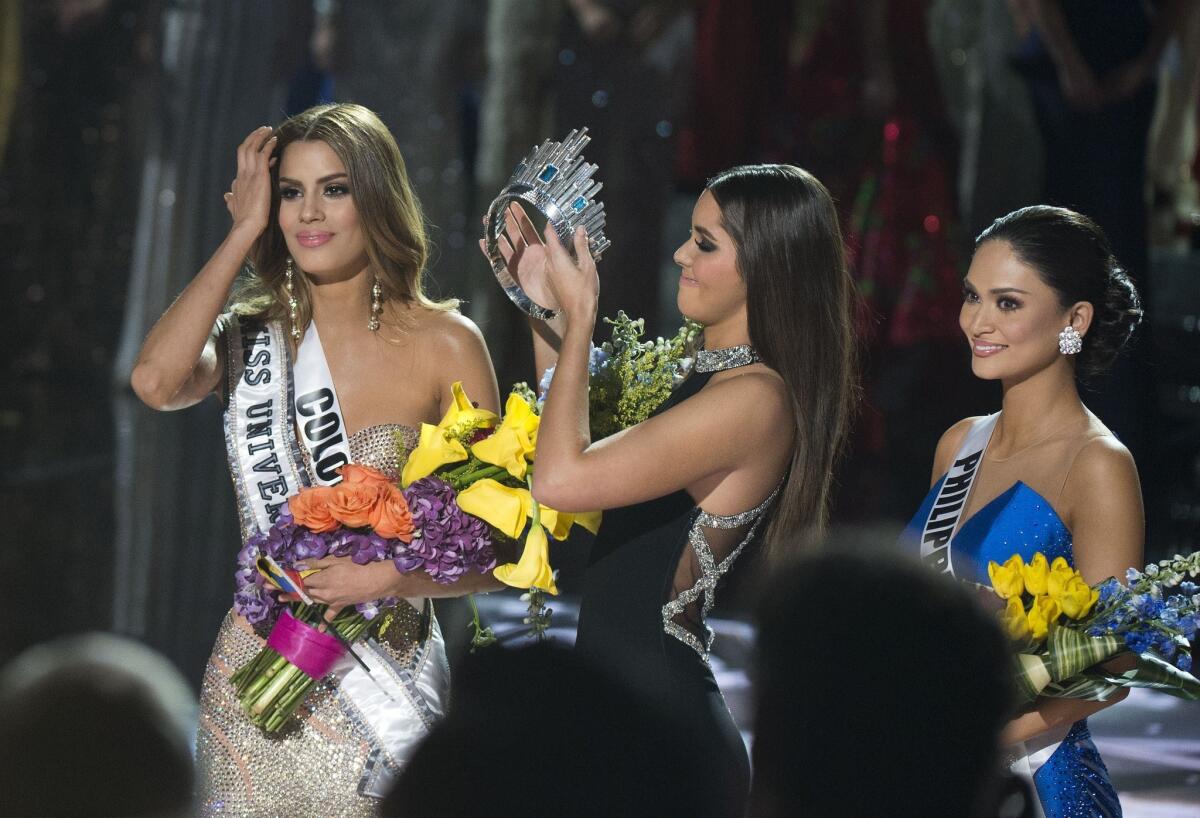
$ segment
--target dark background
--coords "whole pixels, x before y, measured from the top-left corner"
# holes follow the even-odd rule
[[[474,249],[477,220],[516,162],[536,142],[586,124],[595,136],[586,157],[600,165],[614,247],[602,266],[604,314],[620,308],[645,317],[653,335],[677,327],[671,257],[704,179],[727,166],[754,161],[790,161],[816,172],[838,199],[863,296],[866,402],[840,475],[836,520],[895,534],[925,494],[936,438],[957,418],[998,408],[999,387],[973,380],[957,326],[959,287],[974,235],[994,218],[1020,205],[1051,201],[1088,211],[1087,202],[1056,198],[1043,171],[1055,77],[1016,2],[788,2],[765,0],[600,3],[600,13],[557,0],[307,1],[0,0],[0,219],[5,389],[0,397],[0,497],[7,525],[0,588],[11,617],[0,634],[0,663],[25,646],[70,630],[111,629],[131,634],[166,652],[196,685],[218,623],[229,605],[237,537],[216,401],[171,415],[149,412],[130,393],[127,375],[146,331],[222,239],[228,219],[220,198],[234,172],[233,149],[249,131],[323,100],[357,101],[377,110],[394,131],[434,230],[436,290],[460,297],[487,337],[503,385],[534,376],[523,327]],[[1200,34],[1194,10],[1177,20],[1157,78],[1138,91],[1158,116],[1132,128],[1150,142],[1147,173],[1135,153],[1093,154],[1088,178],[1138,177],[1134,212],[1104,225],[1148,297],[1148,323],[1122,370],[1087,399],[1135,451],[1144,482],[1151,559],[1200,547],[1200,303],[1195,140]],[[1106,108],[1107,128],[1128,127],[1123,103]],[[556,558],[571,570],[581,558],[560,548]]]

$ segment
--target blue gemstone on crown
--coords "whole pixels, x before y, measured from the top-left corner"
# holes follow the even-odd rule
[[[558,168],[552,164],[547,164],[539,176],[539,180],[545,183],[549,183],[558,173]]]
[[[585,197],[581,196],[573,201],[571,205],[572,209],[578,212],[583,210],[587,205],[587,201]]]

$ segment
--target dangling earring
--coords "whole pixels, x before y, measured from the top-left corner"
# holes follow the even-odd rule
[[[382,310],[382,288],[377,276],[372,287],[371,316],[368,323],[368,329],[373,332],[378,331],[380,325],[379,316]]]
[[[293,260],[289,257],[286,262],[285,271],[285,285],[288,296],[288,303],[290,315],[291,329],[292,338],[298,343],[301,339],[301,334],[298,322],[298,301],[295,295],[294,288],[294,265]]]
[[[1082,348],[1082,336],[1073,326],[1069,325],[1058,334],[1058,346],[1061,354],[1069,356],[1078,354]]]

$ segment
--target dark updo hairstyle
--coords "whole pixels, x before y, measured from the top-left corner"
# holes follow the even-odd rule
[[[1131,279],[1112,254],[1108,240],[1098,225],[1086,216],[1062,207],[1036,205],[1017,210],[997,219],[977,237],[975,244],[976,250],[986,242],[1000,240],[1008,243],[1019,260],[1034,269],[1045,283],[1055,290],[1063,310],[1078,302],[1089,302],[1093,306],[1094,316],[1076,361],[1076,372],[1084,377],[1103,373],[1108,369],[1143,317],[1140,297]]]

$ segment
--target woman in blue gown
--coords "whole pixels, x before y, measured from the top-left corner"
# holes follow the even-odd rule
[[[960,324],[971,350],[974,375],[1002,382],[1002,411],[989,416],[962,420],[945,432],[936,450],[931,490],[907,530],[907,539],[930,567],[968,581],[988,584],[988,561],[1003,562],[1017,552],[1027,561],[1039,550],[1050,560],[1063,556],[1092,584],[1142,563],[1144,521],[1138,474],[1127,448],[1082,404],[1075,378],[1102,373],[1108,368],[1142,316],[1137,291],[1113,256],[1103,232],[1086,216],[1061,208],[1036,205],[1001,217],[980,235],[964,287]],[[1041,697],[1008,724],[1002,736],[1014,772],[1031,777],[1045,818],[1122,815],[1118,797],[1088,729],[1086,717],[1124,697],[1116,694],[1105,703]]]

